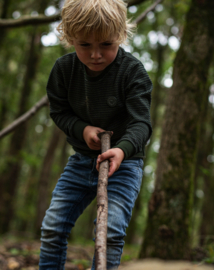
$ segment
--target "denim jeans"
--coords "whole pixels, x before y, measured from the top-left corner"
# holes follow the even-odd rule
[[[98,175],[96,168],[96,158],[91,158],[78,153],[70,157],[64,171],[61,175],[52,194],[52,198],[50,206],[46,213],[42,225],[41,249],[39,267],[40,270],[63,270],[66,259],[67,241],[68,236],[77,219],[96,196],[97,189]],[[119,266],[124,244],[124,239],[126,229],[130,221],[133,207],[141,186],[143,161],[142,159],[134,159],[130,160],[126,160],[121,163],[120,167],[108,180],[108,219],[107,242],[107,269],[115,269]],[[93,259],[93,264],[91,269],[95,270],[95,259]]]

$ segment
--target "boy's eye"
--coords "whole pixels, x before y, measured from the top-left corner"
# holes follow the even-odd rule
[[[90,45],[91,44],[83,43],[85,44],[80,44],[80,46],[86,47]]]
[[[105,46],[109,46],[113,44],[111,43],[107,42],[102,44]]]
[[[110,42],[106,42],[102,43],[102,46],[110,46],[113,44]],[[80,46],[85,47],[87,47],[91,45],[88,43],[81,43]]]

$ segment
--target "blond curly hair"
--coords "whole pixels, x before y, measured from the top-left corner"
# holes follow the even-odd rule
[[[76,38],[79,32],[86,37],[93,33],[98,40],[107,40],[110,35],[118,35],[117,43],[121,44],[126,42],[126,39],[131,37],[135,28],[135,25],[130,23],[130,20],[127,19],[127,7],[126,3],[122,0],[66,0],[61,12],[62,20],[57,29],[60,34],[60,40],[64,42],[67,46],[71,46],[73,38]]]

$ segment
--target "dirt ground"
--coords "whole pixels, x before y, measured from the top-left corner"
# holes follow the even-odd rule
[[[127,263],[125,266],[121,266],[120,265],[119,270],[213,270],[214,268],[214,266],[209,266],[201,264],[196,264],[188,262],[178,261],[180,262],[174,261],[170,261],[154,260],[147,259],[143,260],[134,262]]]
[[[38,270],[39,255],[40,249],[40,241],[34,241],[30,242],[26,241],[12,241],[4,240],[0,242],[0,270]],[[128,256],[128,260],[123,260],[118,270],[214,270],[214,265],[210,266],[202,263],[180,262],[174,261],[150,260],[148,259],[142,260],[132,260],[137,256],[130,253],[133,252],[129,249],[128,251],[124,251],[123,257]],[[67,256],[67,260],[65,266],[65,270],[90,270],[91,263],[94,251],[94,247],[89,245],[68,245]]]

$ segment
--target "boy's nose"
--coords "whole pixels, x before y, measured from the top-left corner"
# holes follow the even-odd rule
[[[93,52],[92,50],[91,57],[94,59],[98,59],[102,57],[102,55],[100,51],[98,50],[94,50]]]

